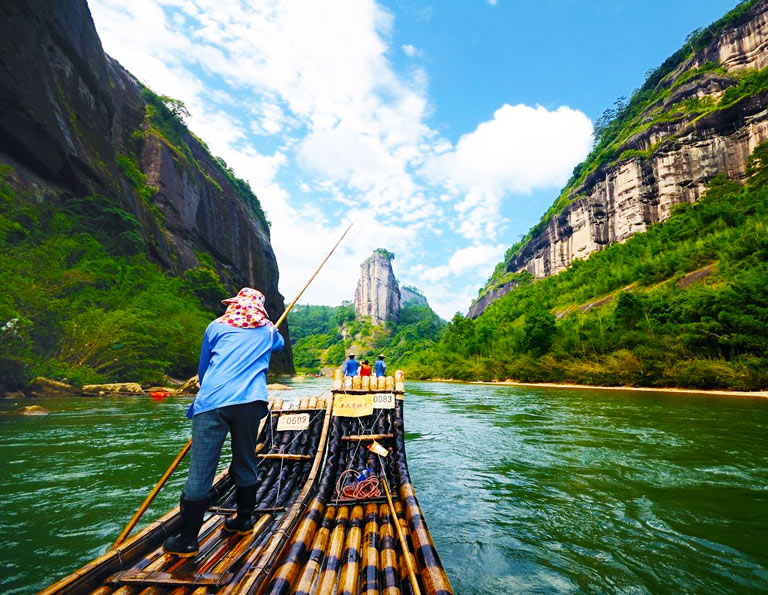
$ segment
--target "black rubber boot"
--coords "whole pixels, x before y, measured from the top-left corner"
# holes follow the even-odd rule
[[[167,538],[163,544],[163,548],[165,552],[178,555],[180,557],[190,557],[196,555],[199,551],[198,534],[203,523],[203,517],[209,505],[209,499],[205,498],[198,500],[187,500],[182,495],[180,504],[182,520],[182,526],[180,535],[174,536]]]
[[[255,498],[257,490],[257,485],[246,487],[236,487],[236,494],[237,512],[236,516],[225,520],[224,527],[226,531],[243,535],[250,533],[254,526],[252,515],[255,505]]]

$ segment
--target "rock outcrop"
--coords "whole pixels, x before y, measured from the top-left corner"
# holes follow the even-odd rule
[[[739,101],[729,107],[700,115],[694,112],[654,123],[628,139],[615,154],[628,156],[601,165],[569,193],[570,205],[556,215],[525,244],[505,262],[503,273],[512,273],[525,270],[538,278],[555,274],[565,269],[576,259],[585,258],[615,242],[621,242],[653,224],[667,219],[676,204],[695,202],[705,190],[708,182],[719,173],[741,182],[745,177],[747,158],[757,145],[768,140],[768,92],[758,92]],[[722,30],[703,48],[684,60],[668,78],[670,84],[684,74],[714,61],[729,74],[747,69],[760,69],[768,65],[768,2],[759,2],[739,22]],[[665,110],[689,98],[717,101],[728,88],[739,84],[733,77],[704,72],[675,87],[662,103],[651,106],[650,110]],[[489,285],[471,307],[468,316],[477,317],[494,301],[512,290],[516,282]]]
[[[483,311],[495,301],[508,293],[518,285],[518,281],[511,281],[513,282],[503,283],[490,289],[487,289],[482,293],[478,297],[472,304],[468,312],[467,316],[471,318],[475,318],[480,315]]]
[[[30,397],[34,398],[47,397],[72,397],[80,394],[80,391],[72,385],[43,377],[37,377],[29,383],[26,389],[26,394]]]
[[[43,407],[35,405],[27,406],[18,411],[18,414],[26,416],[43,416],[51,414],[49,410]]]
[[[378,249],[367,259],[361,265],[360,277],[356,288],[354,306],[356,316],[369,316],[374,324],[378,325],[388,322],[398,322],[400,313],[401,301],[401,294],[399,286],[392,269],[391,261],[393,256],[384,250]]]
[[[181,387],[177,390],[176,394],[183,395],[190,395],[194,396],[199,392],[200,386],[198,376],[194,375],[184,382]]]
[[[138,383],[125,382],[127,383],[116,383],[100,384],[84,385],[82,388],[82,396],[144,396],[145,392]]]
[[[401,307],[410,306],[428,306],[428,301],[424,295],[414,287],[402,286],[404,287],[400,287],[400,293],[401,299],[400,303]]]
[[[197,254],[209,254],[220,278],[233,294],[242,286],[254,286],[265,292],[268,314],[275,319],[284,311],[283,297],[278,293],[278,268],[270,242],[269,228],[255,196],[183,126],[169,134],[152,121],[152,94],[116,62],[104,54],[85,0],[10,0],[0,10],[0,165],[11,165],[14,172],[9,181],[41,204],[96,194],[116,201],[140,222],[148,257],[174,275],[201,265]],[[287,324],[280,329],[286,340],[285,351],[273,355],[271,370],[275,373],[294,372]],[[143,196],[139,184],[152,192],[151,200]],[[142,181],[128,171],[134,167]]]

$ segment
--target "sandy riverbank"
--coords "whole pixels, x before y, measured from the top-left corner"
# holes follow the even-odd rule
[[[484,381],[464,381],[448,379],[434,378],[427,381],[504,386],[514,386],[538,388],[557,388],[620,391],[646,392],[670,393],[740,397],[747,397],[768,398],[768,391],[740,391],[674,388],[641,387],[623,386],[607,386],[572,384],[544,383],[534,383],[518,382],[509,380],[488,382]]]

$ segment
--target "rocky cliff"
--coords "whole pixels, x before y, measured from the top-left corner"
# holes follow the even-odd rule
[[[426,298],[417,288],[408,286],[400,286],[401,302],[401,307],[410,306],[428,306],[428,302]]]
[[[370,316],[374,324],[378,325],[387,322],[398,322],[400,313],[401,301],[401,294],[399,286],[393,272],[391,262],[393,255],[382,249],[376,249],[372,255],[361,264],[361,270],[355,294],[354,306],[356,316]]]
[[[14,167],[10,182],[35,197],[41,209],[47,201],[67,201],[78,196],[97,195],[118,200],[122,207],[140,221],[148,257],[175,276],[206,264],[232,293],[245,284],[264,290],[268,311],[274,320],[284,311],[283,297],[278,293],[278,268],[270,242],[269,228],[258,201],[245,182],[237,179],[221,160],[214,158],[203,144],[192,136],[172,109],[104,53],[86,3],[81,0],[11,0],[0,7],[0,163]],[[273,371],[293,371],[287,324],[281,330],[286,339],[286,351],[273,359]]]
[[[768,73],[762,71],[768,63],[768,2],[746,2],[714,24],[690,36],[687,45],[665,62],[618,113],[599,139],[595,150],[576,170],[557,202],[522,244],[511,249],[467,314],[476,318],[494,301],[512,290],[517,283],[512,274],[525,270],[538,278],[558,273],[574,262],[668,218],[675,204],[695,202],[705,190],[708,182],[719,173],[739,181],[745,178],[747,158],[758,143],[768,141]]]

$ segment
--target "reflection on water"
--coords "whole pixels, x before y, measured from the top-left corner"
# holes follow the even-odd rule
[[[660,394],[426,383],[407,383],[406,416],[409,462],[415,486],[439,551],[457,594],[529,592],[768,592],[768,401]],[[186,399],[172,398],[160,403],[140,398],[44,400],[51,416],[30,418],[0,414],[0,443],[4,464],[0,487],[0,560],[3,564],[0,591],[23,594],[39,589],[106,550],[189,436]],[[149,522],[175,505],[186,471],[183,464],[144,518]],[[298,383],[280,398],[318,394],[328,385],[323,380]]]

